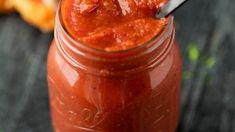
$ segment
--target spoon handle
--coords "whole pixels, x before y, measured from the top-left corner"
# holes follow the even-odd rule
[[[170,14],[171,13],[187,1],[188,0],[169,0],[166,4],[161,7],[159,12],[156,14],[156,18],[163,18]]]

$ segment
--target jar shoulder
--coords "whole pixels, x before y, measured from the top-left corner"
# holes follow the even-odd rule
[[[48,62],[47,67],[48,71],[47,75],[50,82],[50,79],[54,81],[52,82],[58,83],[58,85],[60,85],[64,86],[65,85],[69,85],[66,87],[71,87],[77,83],[79,79],[79,73],[72,65],[67,62],[64,58],[58,51],[54,42],[52,42],[48,55]]]
[[[151,78],[152,78],[152,82],[154,82],[154,86],[155,86],[162,81],[171,75],[177,76],[181,76],[182,64],[182,60],[179,47],[177,43],[175,42],[171,48],[171,49],[166,57],[157,65],[145,70],[145,71],[141,72],[141,74],[137,73],[134,75],[124,75],[122,76],[126,76],[121,79],[131,80],[143,74],[145,74]],[[87,73],[82,70],[78,68],[73,66],[65,60],[63,56],[59,53],[54,42],[53,41],[49,51],[48,58],[48,63],[47,68],[48,66],[48,75],[52,78],[56,78],[58,81],[62,81],[66,80],[70,85],[74,84],[79,81],[80,78],[81,80],[81,76],[91,76],[94,80],[96,77],[99,81],[100,78],[97,76],[90,74],[92,73]],[[113,78],[111,77],[107,77],[108,80],[108,78]]]

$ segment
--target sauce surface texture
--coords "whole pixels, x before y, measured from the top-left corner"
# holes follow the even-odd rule
[[[154,17],[160,6],[168,0],[64,0],[61,8],[62,20],[66,30],[77,41],[90,47],[110,52],[115,51],[120,51],[125,50],[136,47],[150,40],[157,35],[161,33],[167,23],[166,19],[159,20]]]

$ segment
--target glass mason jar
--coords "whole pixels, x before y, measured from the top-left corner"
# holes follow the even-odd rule
[[[52,119],[55,132],[172,132],[176,129],[179,112],[179,101],[181,77],[181,58],[178,46],[175,40],[175,33],[173,21],[173,16],[168,17],[169,23],[161,33],[146,43],[135,48],[123,51],[111,52],[103,51],[89,47],[78,42],[67,33],[60,18],[60,13],[57,14],[55,33],[55,37],[50,48],[48,59],[48,79]]]

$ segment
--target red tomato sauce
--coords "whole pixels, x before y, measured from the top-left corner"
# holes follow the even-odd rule
[[[159,10],[159,6],[166,0],[63,0],[61,6],[58,16],[55,29],[55,39],[51,46],[48,57],[48,79],[50,95],[50,101],[53,126],[55,132],[174,132],[177,126],[179,111],[179,98],[181,78],[181,58],[178,46],[175,40],[175,34],[173,21],[172,17],[159,20],[154,18],[155,13]]]
[[[62,14],[62,19],[67,30],[75,39],[83,44],[99,49],[109,51],[117,51],[129,49],[137,46],[144,43],[152,38],[161,32],[167,22],[165,19],[158,20],[154,17],[159,8],[160,5],[164,4],[166,0],[64,0],[61,10]]]

